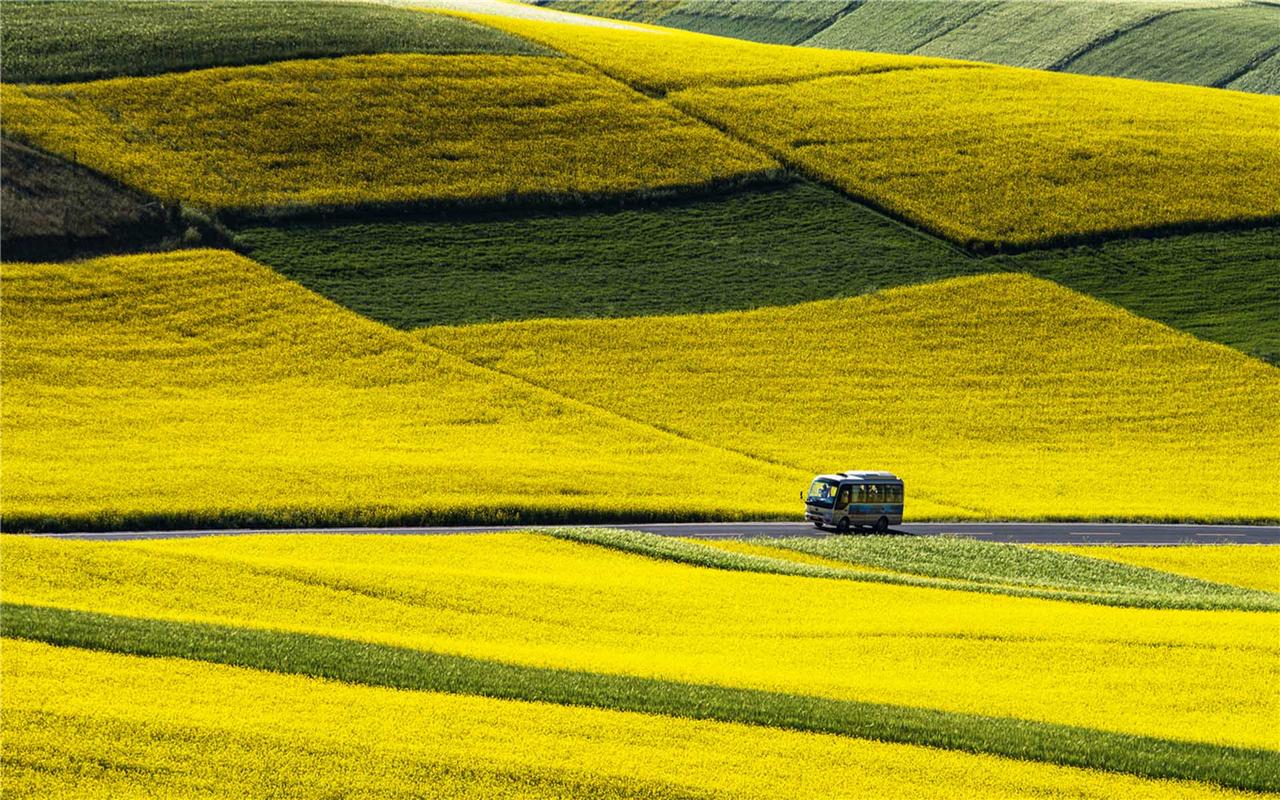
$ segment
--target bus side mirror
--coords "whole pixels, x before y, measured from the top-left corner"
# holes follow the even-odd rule
[[[803,502],[806,498],[805,492],[802,490],[800,493],[800,498]]]

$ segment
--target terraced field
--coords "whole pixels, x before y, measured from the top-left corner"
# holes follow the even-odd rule
[[[464,796],[526,795],[771,796],[801,787],[816,797],[875,790],[894,796],[933,796],[958,786],[979,796],[1021,794],[1235,796],[1229,788],[1274,789],[1278,777],[1263,748],[1273,748],[1275,612],[1130,608],[722,567],[695,567],[624,549],[586,530],[568,539],[534,533],[443,537],[254,537],[125,544],[18,541],[6,545],[4,711],[10,788],[24,796],[64,786],[67,757],[163,765],[151,788],[180,792],[202,784],[303,791],[338,785],[390,792],[424,779]],[[104,768],[85,775],[81,787],[91,793],[137,792],[141,783],[129,772]],[[1161,574],[1117,565],[1105,580],[1114,589]],[[1092,559],[1045,553],[1045,564],[1105,564]],[[963,568],[966,542],[934,554]],[[795,764],[832,760],[819,778]],[[1187,581],[1211,592],[1231,587]],[[280,774],[279,757],[297,766]]]

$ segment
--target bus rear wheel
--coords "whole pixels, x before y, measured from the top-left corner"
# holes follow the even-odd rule
[[[848,534],[850,530],[850,524],[847,517],[842,519],[837,523],[836,528],[837,533],[842,534]]]
[[[889,526],[888,518],[883,516],[876,522],[874,530],[878,534],[883,534],[887,533]]]

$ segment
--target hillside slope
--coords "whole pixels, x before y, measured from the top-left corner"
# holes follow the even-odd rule
[[[771,67],[780,55],[795,49],[656,28],[599,28],[523,17],[475,14],[470,17],[577,57],[647,92],[661,92],[674,105],[773,155],[784,164],[921,227],[978,250],[1023,249],[1155,231],[1258,224],[1280,220],[1280,99],[1193,87],[884,55],[817,50],[779,75]],[[841,54],[868,59],[851,70],[833,71]]]
[[[228,252],[205,250],[55,264],[3,264],[4,529],[404,523],[534,519],[774,516],[794,511],[794,496],[809,476],[664,434],[475,367],[333,305],[259,265]]]
[[[614,0],[529,0],[549,8],[752,40],[851,50],[939,56],[1053,70],[1214,86],[1271,94],[1280,93],[1280,82],[1270,69],[1258,70],[1262,61],[1280,45],[1280,9],[1273,4],[1235,0],[871,0],[850,3],[760,2],[753,0],[669,0],[659,3],[618,2]]]
[[[549,321],[423,330],[422,338],[472,360],[631,417],[815,473],[844,468],[851,460],[867,468],[890,467],[905,478],[911,494],[994,518],[1090,517],[1273,519],[1280,502],[1280,370],[1181,334],[1047,282],[1018,275],[990,275],[893,290],[858,298],[734,313],[605,321]]]

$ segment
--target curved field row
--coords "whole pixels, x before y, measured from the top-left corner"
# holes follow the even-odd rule
[[[1280,595],[1086,557],[1078,553],[1063,553],[949,537],[903,538],[896,536],[854,536],[706,540],[678,539],[629,530],[555,529],[551,535],[674,562],[714,568],[941,589],[982,592],[1125,607],[1280,611]]]
[[[546,51],[524,40],[458,19],[367,3],[279,0],[266,4],[252,0],[220,0],[216,2],[170,2],[91,0],[56,2],[38,1],[7,5],[0,40],[5,54],[4,80],[9,83],[54,83],[136,75],[147,75],[217,66],[234,66],[300,58],[385,53],[483,53],[547,55]]]
[[[1121,76],[1141,79],[1237,88],[1232,82],[1247,75],[1251,65],[1280,50],[1280,6],[1250,5],[1183,11],[1165,16],[1088,51],[1064,66],[1067,71],[1084,74]],[[1257,86],[1254,91],[1280,94],[1280,84]]]
[[[1070,794],[1078,798],[1151,795],[1172,798],[1233,797],[1245,795],[1201,784],[1152,780],[980,755],[719,722],[427,692],[410,692],[172,659],[140,658],[5,640],[6,795],[17,798],[63,795],[73,779],[78,791],[115,797],[154,797],[159,792],[213,797],[252,794],[322,795],[338,790],[383,797],[416,795],[428,784],[433,794],[461,798],[589,796],[595,798],[759,798],[801,794],[818,798],[871,794],[887,798],[950,797],[958,790],[973,798]],[[71,777],[65,765],[84,761],[106,767]],[[143,779],[119,765],[146,763],[156,772]]]
[[[633,518],[775,517],[794,511],[794,494],[809,476],[656,431],[473,366],[327,302],[260,265],[223,251],[190,251],[55,264],[3,264],[4,520],[5,530],[399,523]]]
[[[1280,8],[1237,0],[1132,2],[1128,0],[883,0],[790,3],[723,0],[670,0],[660,3],[615,2],[606,0],[531,0],[549,8],[653,24],[756,41],[862,51],[945,57],[1079,73],[1215,86],[1269,94],[1280,94],[1280,84],[1270,70],[1255,70],[1256,63],[1280,42]]]
[[[1244,545],[1217,545],[1190,547],[1151,547],[1053,546],[1045,548],[1059,552],[1110,560],[1123,564],[1139,566],[1211,581],[1280,593],[1280,548]]]
[[[1116,240],[1094,247],[1036,251],[976,259],[881,216],[825,187],[801,181],[782,187],[659,206],[573,213],[297,223],[236,229],[236,238],[261,262],[358,313],[399,328],[545,318],[619,317],[738,310],[865,294],[895,286],[986,272],[1029,272],[1183,330],[1280,365],[1280,272],[1268,268],[1280,260],[1280,229],[1179,235],[1152,240]]]
[[[772,176],[778,166],[772,159],[659,102],[651,100],[569,59],[519,56],[384,55],[282,62],[260,67],[222,68],[144,78],[124,78],[74,85],[3,87],[5,132],[61,154],[158,197],[218,208],[247,209],[416,202],[475,203],[538,199],[554,204],[592,196],[668,191]]]
[[[782,162],[934,232],[977,249],[1015,249],[1099,238],[1130,232],[1262,223],[1280,219],[1280,99],[1188,87],[942,61],[897,67],[835,76],[808,69],[792,81],[780,72],[768,83],[735,87],[742,72],[770,70],[771,46],[701,36],[697,78],[688,75],[680,48],[662,48],[661,40],[684,41],[695,34],[630,29],[602,30],[547,21],[474,14],[475,19],[573,55],[634,84],[675,90],[667,96],[675,105],[773,154]],[[814,59],[839,53],[813,49]]]
[[[467,536],[258,536],[120,543],[11,539],[5,543],[4,602],[174,622],[205,623],[326,636],[525,666],[554,668],[1025,720],[1223,746],[1277,748],[1273,722],[1280,700],[1276,690],[1276,613],[1122,608],[960,591],[698,568],[530,533]]]
[[[890,466],[907,481],[908,492],[986,517],[1009,518],[1271,519],[1280,502],[1280,370],[1218,346],[1211,345],[1041,280],[1015,275],[990,275],[899,289],[862,297],[735,313],[613,320],[545,321],[423,329],[422,338],[471,360],[662,428],[817,473],[845,465],[853,454],[866,467]]]

